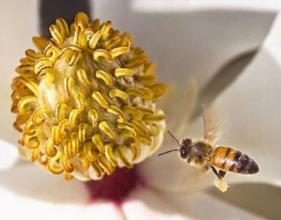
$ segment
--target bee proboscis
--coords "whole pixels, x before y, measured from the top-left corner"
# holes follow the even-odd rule
[[[167,151],[158,155],[158,156],[175,151],[178,151],[181,159],[185,160],[190,165],[199,169],[204,172],[205,172],[211,169],[217,178],[214,182],[215,186],[223,192],[227,190],[227,184],[224,180],[225,172],[232,172],[242,174],[254,174],[258,172],[259,168],[256,162],[251,158],[247,155],[238,150],[231,147],[216,144],[216,140],[218,137],[218,132],[216,124],[211,116],[210,108],[204,106],[202,107],[203,113],[204,137],[200,139],[185,138],[180,141],[169,131],[168,132],[171,137],[177,142],[178,148]]]

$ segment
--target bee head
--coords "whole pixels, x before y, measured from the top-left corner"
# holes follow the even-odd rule
[[[184,159],[188,158],[190,155],[192,144],[192,140],[187,138],[182,140],[180,144],[179,140],[169,131],[168,130],[169,135],[174,139],[177,144],[178,148],[173,149],[159,154],[158,156],[160,156],[171,152],[175,152],[178,151],[180,155],[181,158]]]
[[[179,152],[181,158],[183,159],[187,159],[190,155],[192,143],[191,139],[185,138],[187,139],[183,139],[180,145]]]

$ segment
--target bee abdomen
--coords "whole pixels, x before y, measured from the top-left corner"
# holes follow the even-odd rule
[[[237,173],[246,174],[253,174],[258,172],[259,170],[258,166],[255,161],[247,156],[247,155],[240,152],[231,148],[225,147],[219,147],[215,149],[215,153],[213,157],[213,165],[223,170]]]

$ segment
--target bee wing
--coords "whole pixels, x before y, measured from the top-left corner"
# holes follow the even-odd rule
[[[202,105],[203,127],[204,125],[204,139],[206,139],[214,143],[216,142],[220,135],[219,128],[220,127],[217,118],[215,115],[213,109],[210,105]]]
[[[213,176],[209,174],[211,173],[209,172],[202,172],[202,171],[198,169],[193,167],[188,167],[187,170],[186,174],[181,178],[179,187],[178,188],[178,193],[183,194],[189,194],[195,192],[201,191],[201,190],[210,186],[212,186]]]

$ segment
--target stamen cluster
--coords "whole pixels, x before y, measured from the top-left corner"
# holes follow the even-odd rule
[[[30,49],[26,50],[25,57],[20,60],[20,64],[16,69],[18,76],[13,79],[12,86],[12,112],[18,114],[13,126],[22,133],[19,149],[23,156],[33,161],[37,161],[54,174],[64,173],[66,180],[75,177],[82,180],[102,178],[104,174],[110,175],[118,167],[130,167],[143,160],[157,150],[161,142],[165,125],[165,116],[162,111],[156,108],[155,102],[165,91],[165,85],[158,83],[155,74],[155,65],[149,61],[147,54],[140,48],[133,47],[132,36],[127,33],[121,33],[117,30],[113,29],[110,21],[101,24],[98,18],[90,22],[86,14],[81,12],[76,15],[74,23],[70,26],[60,17],[50,27],[51,38],[39,37],[33,37],[33,43],[37,47],[37,51]]]

